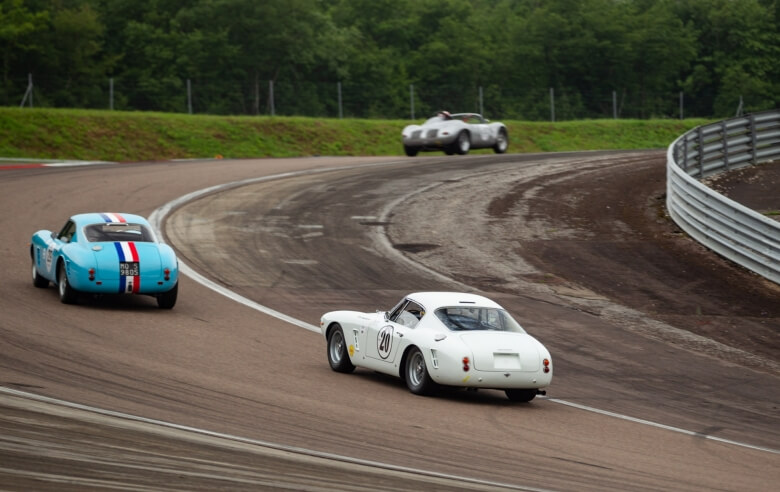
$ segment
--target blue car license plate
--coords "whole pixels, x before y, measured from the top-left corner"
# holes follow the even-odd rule
[[[139,266],[139,262],[120,262],[119,268],[120,270],[120,276],[138,276],[140,272]]]

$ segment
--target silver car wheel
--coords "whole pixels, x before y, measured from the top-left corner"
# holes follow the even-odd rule
[[[65,273],[63,272],[58,280],[58,285],[60,298],[64,298],[67,290],[67,277]]]
[[[33,285],[38,288],[43,288],[48,287],[49,281],[45,278],[39,274],[34,258],[32,264],[32,275]]]
[[[411,357],[409,368],[409,372],[408,376],[412,385],[415,386],[419,386],[422,382],[425,369],[425,365],[423,357],[420,352],[415,352]]]
[[[341,326],[337,324],[329,331],[327,339],[327,354],[329,363],[332,369],[337,372],[348,373],[354,371],[355,367],[352,363],[347,352],[348,349],[346,340],[343,332]]]
[[[336,364],[340,363],[344,356],[344,344],[345,346],[343,335],[341,331],[337,330],[333,335],[331,341],[329,345],[330,354],[332,361]]]
[[[500,132],[498,138],[497,147],[498,145],[499,152],[503,152],[502,153],[506,150],[507,146],[507,141],[503,132]]]
[[[458,136],[458,153],[463,154],[467,154],[470,149],[470,137],[466,131],[462,131]]]

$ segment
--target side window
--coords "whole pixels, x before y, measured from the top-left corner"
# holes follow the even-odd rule
[[[396,306],[390,313],[388,316],[388,320],[395,322],[399,322],[397,320],[403,311],[405,307],[408,303],[408,301],[404,300]]]
[[[425,313],[423,307],[416,303],[411,301],[409,301],[395,309],[391,315],[390,320],[397,323],[411,328],[415,327]]]
[[[70,242],[76,231],[76,226],[74,222],[69,220],[63,227],[57,237],[64,242]]]

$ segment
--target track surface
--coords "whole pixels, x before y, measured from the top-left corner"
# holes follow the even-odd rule
[[[34,290],[28,277],[27,241],[36,228],[57,229],[70,213],[109,209],[145,214],[179,196],[214,184],[289,171],[380,161],[384,159],[329,159],[139,164],[88,168],[5,171],[0,177],[3,206],[1,222],[9,240],[2,245],[0,385],[131,414],[253,439],[418,469],[527,487],[562,490],[649,489],[708,490],[764,490],[780,480],[779,454],[704,439],[707,435],[773,449],[778,447],[778,291],[700,250],[713,273],[702,280],[699,255],[683,257],[685,276],[674,252],[695,249],[652,212],[663,189],[663,153],[630,153],[416,159],[259,183],[207,196],[173,213],[166,234],[190,266],[249,298],[316,325],[321,312],[332,309],[386,309],[409,290],[480,288],[519,316],[525,327],[551,349],[557,370],[549,396],[698,432],[693,436],[583,411],[540,398],[527,405],[512,405],[498,392],[451,392],[436,398],[412,397],[398,381],[363,371],[347,376],[330,372],[320,336],[253,311],[183,278],[179,304],[170,312],[158,311],[152,299],[104,298],[73,307],[58,304],[54,289]],[[454,483],[424,475],[395,476],[337,463],[300,466],[301,459],[277,462],[253,447],[228,450],[225,441],[163,436],[147,428],[128,431],[115,422],[79,431],[83,416],[62,417],[3,396],[0,482],[3,488],[78,489],[104,486],[197,489],[262,487],[452,489]],[[648,242],[660,238],[682,249],[663,249],[666,262],[657,261]],[[716,320],[748,334],[717,336],[707,329]],[[611,251],[643,252],[633,271]],[[106,456],[102,469],[83,456]],[[655,304],[637,306],[648,296]]]

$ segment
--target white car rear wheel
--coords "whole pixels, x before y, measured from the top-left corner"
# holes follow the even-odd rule
[[[434,393],[436,388],[436,384],[431,378],[428,372],[423,354],[418,348],[413,347],[408,354],[404,368],[404,375],[407,386],[412,393],[419,395],[430,395]]]
[[[469,152],[471,144],[470,141],[470,137],[468,131],[462,130],[458,135],[453,145],[453,151],[461,155],[465,155]]]
[[[499,131],[496,143],[494,146],[494,152],[500,154],[505,153],[508,147],[508,139],[505,129],[498,130]]]
[[[506,389],[505,392],[509,400],[516,402],[529,402],[534,399],[537,393],[537,389]]]

